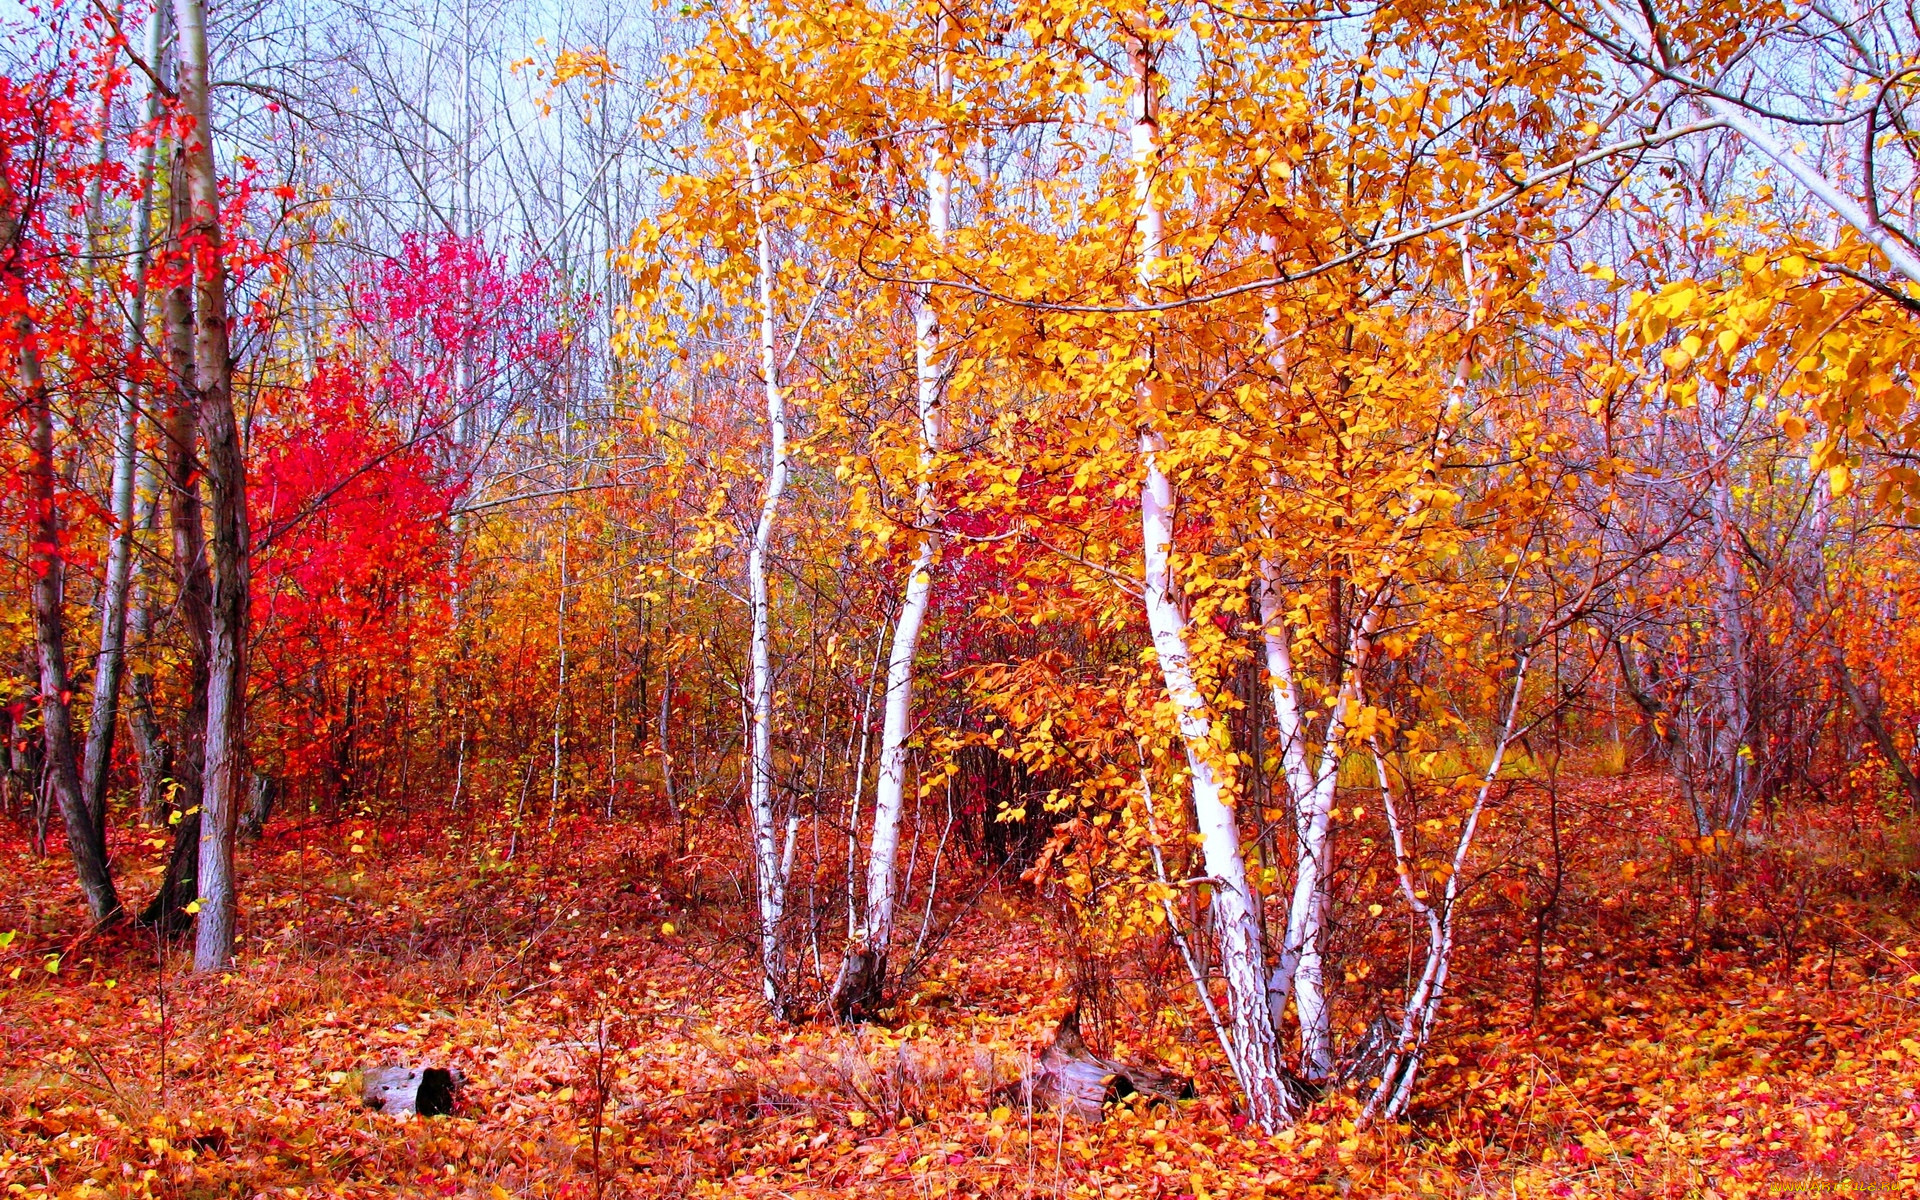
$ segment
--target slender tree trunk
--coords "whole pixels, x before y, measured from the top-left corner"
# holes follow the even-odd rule
[[[154,826],[164,820],[166,805],[164,782],[171,771],[171,749],[159,722],[154,699],[154,668],[139,657],[151,639],[154,619],[146,555],[136,555],[131,589],[126,656],[134,661],[128,681],[129,695],[128,725],[136,757],[139,780],[139,809],[143,821]],[[135,522],[138,533],[150,537],[156,532],[161,482],[149,456],[140,456],[135,495]]]
[[[1285,936],[1278,961],[1268,980],[1267,1000],[1277,1029],[1290,995],[1301,1027],[1303,1075],[1319,1083],[1333,1074],[1333,1045],[1323,957],[1325,927],[1329,904],[1327,889],[1332,867],[1331,815],[1352,712],[1359,705],[1360,683],[1367,666],[1386,585],[1361,610],[1361,619],[1345,639],[1353,660],[1342,667],[1342,681],[1327,722],[1317,766],[1310,761],[1304,703],[1293,662],[1277,575],[1270,559],[1262,559],[1259,599],[1268,682],[1282,746],[1282,763],[1294,801],[1296,868]]]
[[[751,544],[748,567],[752,629],[751,644],[749,801],[753,830],[764,996],[777,1012],[785,1009],[782,933],[785,899],[785,883],[774,808],[773,719],[774,684],[771,663],[771,608],[767,564],[789,468],[785,411],[775,336],[774,280],[775,262],[765,206],[765,179],[760,169],[758,147],[749,150],[756,202],[760,358],[769,434],[768,471],[760,513]]]
[[[873,825],[869,847],[864,915],[832,990],[831,1007],[842,1015],[873,1011],[882,998],[895,913],[897,862],[912,723],[915,655],[931,597],[939,546],[938,515],[932,471],[943,438],[942,396],[948,365],[939,351],[940,328],[930,286],[920,286],[914,296],[917,407],[921,441],[915,506],[919,529],[889,653]],[[949,230],[951,183],[945,138],[929,138],[925,168],[929,243],[938,250]],[[943,56],[936,70],[936,93],[944,100],[951,87],[951,74]],[[946,18],[939,20],[937,41],[944,42]]]
[[[72,692],[66,666],[64,608],[64,565],[60,547],[61,529],[56,499],[52,404],[39,359],[35,332],[19,280],[5,280],[15,317],[15,353],[31,426],[29,493],[33,523],[32,596],[44,746],[44,786],[50,788],[64,821],[80,887],[95,923],[110,920],[120,913],[120,904],[110,873],[102,819],[87,809],[78,772],[70,704]],[[11,244],[16,235],[12,214],[13,197],[0,189],[0,244]]]
[[[1397,1043],[1388,1056],[1379,1080],[1364,1107],[1362,1121],[1378,1114],[1392,1121],[1405,1112],[1428,1044],[1439,1017],[1450,972],[1456,913],[1464,867],[1492,788],[1514,736],[1531,658],[1523,652],[1517,662],[1507,714],[1498,740],[1472,806],[1458,836],[1438,903],[1429,903],[1417,878],[1384,759],[1375,741],[1373,759],[1392,838],[1399,883],[1408,908],[1428,925],[1428,946],[1423,968],[1405,1005]]]
[[[1176,595],[1171,557],[1176,505],[1175,489],[1160,462],[1166,445],[1155,427],[1156,383],[1151,365],[1137,385],[1143,477],[1141,491],[1144,605],[1163,682],[1173,706],[1190,774],[1191,793],[1207,871],[1213,890],[1213,909],[1236,1069],[1254,1121],[1273,1131],[1292,1119],[1297,1103],[1285,1077],[1278,1034],[1267,1001],[1267,980],[1257,912],[1241,846],[1229,758],[1215,743],[1215,716],[1197,687],[1185,634],[1185,617]],[[1151,47],[1137,34],[1130,45],[1132,76],[1132,147],[1137,225],[1142,237],[1136,280],[1143,300],[1148,299],[1159,267],[1164,221],[1152,187],[1158,157],[1155,82]]]
[[[1266,672],[1282,749],[1282,766],[1292,800],[1295,828],[1296,874],[1280,956],[1267,981],[1267,1002],[1276,1031],[1282,1028],[1287,1000],[1293,998],[1300,1028],[1302,1072],[1309,1080],[1324,1081],[1333,1070],[1331,1007],[1327,1001],[1322,952],[1323,933],[1329,906],[1327,887],[1331,872],[1330,818],[1339,764],[1345,748],[1348,689],[1345,679],[1329,720],[1317,773],[1310,765],[1305,703],[1294,668],[1277,564],[1270,552],[1261,556],[1257,584]],[[1283,375],[1279,308],[1269,303],[1263,313],[1264,336],[1277,379]],[[1270,543],[1279,539],[1278,516],[1268,500],[1264,532]],[[1348,638],[1346,644],[1362,657],[1369,640],[1363,633]],[[1348,677],[1357,683],[1364,661],[1353,663]],[[1262,241],[1269,255],[1277,252],[1277,243],[1269,236]]]
[[[265,772],[254,772],[251,778],[248,808],[239,821],[238,831],[241,839],[251,842],[258,841],[264,834],[278,790],[277,782]],[[406,791],[403,785],[402,794]]]
[[[133,378],[123,376],[118,385],[119,409],[114,448],[111,501],[115,527],[109,541],[102,606],[100,639],[93,684],[92,710],[86,745],[83,781],[88,811],[103,815],[118,713],[136,528],[135,496],[140,420],[139,395]],[[150,141],[140,152],[138,171],[141,186],[132,221],[133,287],[128,302],[124,350],[137,357],[144,342],[156,148]],[[157,8],[149,15],[146,37],[147,62],[157,62],[162,41],[163,9]],[[149,125],[159,117],[159,91],[149,83],[145,117]]]
[[[206,765],[199,864],[200,913],[196,933],[195,970],[223,969],[232,958],[237,905],[233,864],[234,834],[244,770],[244,719],[250,552],[243,453],[233,402],[224,255],[210,117],[207,28],[202,0],[174,0],[182,96],[191,122],[186,137],[195,257],[195,360],[212,516],[211,563],[214,577],[206,736]]]
[[[164,820],[165,803],[164,781],[170,769],[168,744],[160,728],[153,701],[153,677],[150,671],[142,669],[134,671],[129,680],[129,706],[128,721],[136,758],[138,775],[138,807],[142,820],[151,826]],[[146,640],[145,598],[137,596],[130,628],[142,643]]]
[[[141,923],[172,932],[182,931],[190,924],[189,907],[198,897],[213,587],[207,561],[200,479],[197,371],[194,360],[194,312],[190,279],[182,272],[162,300],[172,398],[163,431],[171,554],[177,598],[175,611],[185,631],[188,651],[186,696],[181,708],[171,754],[174,842],[159,889],[140,916]],[[176,146],[170,166],[172,202],[168,252],[177,272],[185,263],[184,237],[189,223],[188,194],[185,184],[184,147]]]
[[[1753,797],[1755,752],[1751,744],[1755,724],[1750,653],[1746,625],[1746,608],[1743,584],[1735,543],[1736,539],[1729,486],[1723,477],[1712,485],[1712,503],[1718,534],[1715,556],[1718,573],[1721,635],[1726,639],[1728,661],[1716,757],[1725,765],[1729,792],[1719,826],[1734,835],[1742,831]],[[1709,828],[1697,831],[1702,838],[1712,836],[1720,830]]]

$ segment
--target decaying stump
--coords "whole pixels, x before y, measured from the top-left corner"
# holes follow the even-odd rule
[[[243,842],[251,843],[259,841],[264,833],[278,789],[276,782],[265,772],[253,772],[248,806],[238,822],[237,834]]]
[[[1079,1029],[1079,1012],[1077,1008],[1060,1021],[1053,1042],[1039,1060],[1026,1099],[1033,1103],[1047,1103],[1089,1120],[1100,1120],[1106,1105],[1141,1093],[1158,1102],[1193,1098],[1194,1090],[1191,1081],[1167,1071],[1142,1065],[1132,1065],[1094,1055],[1085,1046]]]
[[[871,1018],[882,1005],[882,988],[886,971],[885,955],[852,945],[846,952],[841,968],[829,996],[829,1008],[836,1018],[852,1020]]]
[[[459,1071],[440,1068],[410,1068],[402,1066],[384,1066],[366,1070],[363,1074],[362,1100],[365,1107],[393,1115],[416,1113],[421,1116],[449,1115],[452,1111],[454,1098],[463,1079]]]

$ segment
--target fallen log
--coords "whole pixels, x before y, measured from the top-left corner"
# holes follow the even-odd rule
[[[1085,1046],[1080,1030],[1080,1015],[1077,1007],[1058,1023],[1053,1041],[1038,1061],[1024,1099],[1030,1104],[1047,1103],[1088,1120],[1100,1120],[1107,1106],[1138,1094],[1148,1096],[1152,1102],[1170,1102],[1194,1097],[1194,1088],[1188,1079],[1151,1066],[1129,1064],[1095,1055]]]
[[[462,1080],[461,1072],[436,1067],[416,1068],[394,1065],[368,1069],[363,1073],[362,1100],[365,1107],[391,1115],[414,1114],[425,1116],[449,1115],[452,1111],[454,1099]]]

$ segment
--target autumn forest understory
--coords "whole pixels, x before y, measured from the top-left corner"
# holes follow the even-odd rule
[[[193,1197],[1702,1197],[1920,1193],[1920,16],[1877,0],[1142,2],[947,0],[546,5],[517,0],[52,0],[0,16],[0,1184],[8,1196]]]

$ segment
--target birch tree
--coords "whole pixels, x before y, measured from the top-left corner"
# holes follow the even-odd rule
[[[101,608],[99,648],[94,668],[92,706],[85,749],[83,779],[89,811],[104,812],[121,693],[136,533],[136,482],[142,410],[139,390],[131,371],[117,380],[118,408],[114,435],[110,499],[114,525],[109,541]],[[147,293],[152,241],[157,139],[150,139],[138,151],[136,173],[139,188],[128,231],[132,278],[122,338],[124,354],[143,356],[146,339]],[[159,64],[164,32],[164,6],[157,6],[148,16],[145,39],[145,62]],[[157,80],[147,79],[142,126],[151,130],[158,124],[163,100]],[[104,142],[109,133],[103,126],[100,135]]]
[[[28,481],[33,543],[31,597],[46,780],[61,814],[81,889],[93,922],[104,923],[119,915],[120,903],[107,862],[105,813],[88,809],[80,780],[70,701],[73,691],[66,664],[65,563],[61,548],[63,533],[57,501],[53,409],[25,284],[15,265],[23,250],[19,199],[10,183],[13,163],[0,161],[0,285],[4,285],[14,366],[25,401],[30,433]]]
[[[940,343],[942,331],[931,285],[921,283],[912,290],[916,411],[920,438],[919,473],[914,495],[914,548],[889,647],[873,821],[868,848],[864,911],[833,988],[829,1003],[841,1015],[871,1011],[881,1000],[896,909],[897,858],[908,783],[916,657],[932,594],[940,547],[938,506],[932,471],[944,438],[943,394],[949,367]],[[928,248],[937,255],[947,238],[951,216],[951,143],[944,125],[925,138],[923,170]],[[933,95],[937,106],[949,102],[953,82],[945,45],[949,18],[942,12],[934,27]]]
[[[206,11],[202,0],[175,0],[173,12],[178,39],[181,99],[190,123],[183,137],[191,207],[191,240],[195,286],[195,385],[206,444],[205,465],[212,511],[212,535],[209,544],[213,581],[205,758],[206,766],[198,872],[199,917],[196,930],[195,969],[205,971],[224,969],[233,955],[237,904],[233,849],[245,770],[244,722],[250,562],[245,463],[234,407],[225,254],[211,112]]]
[[[791,850],[797,831],[797,815],[788,819],[784,853],[776,821],[774,749],[775,685],[771,656],[773,611],[767,566],[789,470],[786,413],[776,336],[776,265],[767,209],[767,183],[760,156],[765,152],[750,129],[748,151],[755,229],[758,352],[767,426],[767,463],[759,514],[751,540],[747,570],[751,614],[749,723],[750,729],[749,791],[764,997],[779,1012],[786,1006],[783,934],[786,884]]]
[[[1235,781],[1226,767],[1216,718],[1196,684],[1172,563],[1177,493],[1161,462],[1168,444],[1154,423],[1159,419],[1152,336],[1149,332],[1135,393],[1140,415],[1142,596],[1160,674],[1178,727],[1205,864],[1213,890],[1214,917],[1226,990],[1226,1024],[1230,1031],[1230,1057],[1255,1122],[1271,1130],[1291,1119],[1297,1103],[1282,1068],[1279,1035],[1267,997],[1267,975],[1255,895],[1248,877],[1235,807]],[[1164,218],[1156,191],[1159,162],[1157,107],[1159,90],[1150,33],[1130,32],[1127,51],[1131,74],[1131,142],[1136,226],[1140,232],[1135,281],[1142,304],[1150,302],[1160,272]]]

